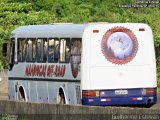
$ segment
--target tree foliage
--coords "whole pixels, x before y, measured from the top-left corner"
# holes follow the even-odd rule
[[[7,39],[9,39],[10,34],[12,30],[18,27],[23,25],[42,24],[48,24],[60,22],[84,23],[91,22],[109,22],[113,23],[118,22],[122,23],[127,22],[142,23],[146,23],[150,25],[153,31],[154,36],[154,40],[156,49],[156,53],[157,61],[160,61],[160,52],[159,48],[160,44],[160,9],[158,8],[120,8],[119,5],[124,3],[127,4],[133,3],[136,1],[134,0],[99,0],[0,0],[0,47],[2,47],[2,42]],[[0,66],[4,66],[8,63],[4,62],[7,60],[0,57],[0,62],[1,60]],[[1,57],[1,52],[0,55]]]

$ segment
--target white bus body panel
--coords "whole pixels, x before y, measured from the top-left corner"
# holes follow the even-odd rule
[[[139,88],[156,87],[156,67],[154,46],[152,32],[149,26],[145,24],[136,24],[127,23],[123,24],[111,24],[93,25],[88,27],[85,31],[83,37],[83,41],[82,60],[82,90],[93,90],[112,89],[133,88]],[[124,27],[130,29],[135,35],[137,39],[138,43],[138,50],[135,57],[134,56],[133,60],[125,64],[121,65],[119,65],[112,63],[106,59],[102,52],[101,45],[101,43],[103,36],[108,30],[117,26]],[[145,31],[139,31],[140,27],[145,29]],[[99,30],[99,32],[97,33],[93,33],[93,30]]]

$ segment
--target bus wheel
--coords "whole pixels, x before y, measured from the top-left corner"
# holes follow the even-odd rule
[[[59,89],[58,100],[58,104],[66,104],[64,93],[62,89],[62,88]]]
[[[26,101],[24,90],[22,86],[19,87],[18,96],[18,101]]]

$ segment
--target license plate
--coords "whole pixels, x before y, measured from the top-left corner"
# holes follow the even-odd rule
[[[115,90],[115,94],[118,95],[123,95],[128,94],[128,91],[126,90]]]

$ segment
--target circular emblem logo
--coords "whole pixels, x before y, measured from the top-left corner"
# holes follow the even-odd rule
[[[115,64],[125,64],[131,61],[135,56],[137,52],[138,48],[138,44],[137,39],[133,32],[130,30],[126,28],[122,27],[116,27],[107,31],[103,37],[101,45],[102,51],[106,59],[111,62]]]

